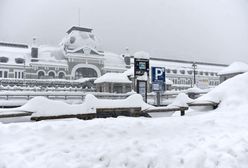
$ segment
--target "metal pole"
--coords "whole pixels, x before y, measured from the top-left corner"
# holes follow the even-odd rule
[[[194,77],[193,79],[194,81],[194,86],[196,83],[196,68],[197,66],[195,62],[193,62],[193,65],[192,63]]]

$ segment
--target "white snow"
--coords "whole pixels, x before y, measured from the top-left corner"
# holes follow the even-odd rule
[[[173,85],[173,81],[172,81],[167,78],[166,77],[166,82],[165,80],[166,85]]]
[[[248,64],[247,64],[243,62],[235,62],[231,64],[230,65],[222,70],[217,74],[221,75],[230,74],[237,73],[241,73],[248,72]]]
[[[181,69],[186,71],[185,75],[186,73],[187,75],[187,71],[191,71],[193,70],[192,65],[191,63],[186,63],[171,61],[152,60],[151,60],[150,61],[150,66],[157,67],[165,67],[166,69],[177,70],[179,73]],[[224,68],[226,67],[222,66],[212,65],[207,65],[197,64],[197,71],[207,72],[210,73],[210,72],[217,73],[223,69]]]
[[[201,93],[205,91],[199,88],[195,85],[193,87],[186,90],[185,89],[185,93]]]
[[[221,102],[220,106],[221,105],[228,106],[238,106],[243,103],[248,102],[248,92],[247,88],[248,78],[248,73],[243,73],[245,74],[238,75],[226,81],[219,85],[214,89],[209,92],[209,93],[202,96],[195,100],[196,101],[204,101],[217,102],[215,103]]]
[[[96,108],[113,108],[118,107],[122,108],[127,107],[141,107],[143,110],[148,108],[152,106],[146,104],[143,100],[142,96],[138,94],[134,94],[125,99],[115,100],[101,99],[97,99],[94,95],[88,94],[85,98],[83,103],[81,104],[75,104],[71,105],[64,102],[52,100],[48,99],[44,97],[36,97],[27,102],[26,104],[18,108],[13,109],[10,111],[16,110],[29,112],[33,112],[33,116],[44,116],[55,115],[53,116],[60,115],[77,114],[96,113]]]
[[[125,64],[124,60],[121,55],[119,55],[109,52],[104,52],[104,70],[108,72],[110,71],[110,72],[114,70],[114,71],[123,72],[126,70]]]
[[[58,168],[68,168],[90,167],[95,168],[104,167],[115,168],[119,167],[136,168],[160,168],[164,167],[171,168],[248,168],[248,115],[247,111],[248,107],[248,91],[247,87],[248,79],[248,73],[237,76],[223,83],[204,96],[205,99],[214,97],[222,101],[218,109],[201,115],[180,117],[154,118],[136,118],[120,117],[116,119],[111,118],[105,119],[98,119],[87,121],[83,121],[74,119],[55,121],[47,121],[32,123],[0,124],[0,167],[6,167],[31,168],[35,167]]]
[[[127,76],[133,77],[134,75],[134,67],[132,65],[132,67],[128,69],[124,72],[123,73]]]
[[[95,84],[100,83],[132,83],[124,73],[107,73],[102,76],[98,78],[94,81]]]
[[[141,51],[134,53],[134,57],[137,58],[146,59],[150,59],[150,57],[149,53],[148,53],[144,51]]]
[[[168,107],[188,107],[187,103],[189,103],[193,101],[193,100],[188,97],[185,93],[180,93],[173,102],[172,104],[168,105]]]

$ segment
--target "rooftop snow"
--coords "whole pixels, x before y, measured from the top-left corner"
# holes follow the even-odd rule
[[[93,82],[97,84],[98,83],[132,83],[125,74],[121,73],[107,73],[102,76],[96,79],[96,80]]]
[[[121,55],[119,55],[112,53],[108,52],[104,52],[104,68],[109,69],[119,69],[123,71],[127,70],[126,69],[124,60]]]
[[[139,51],[139,52],[134,53],[134,57],[137,58],[145,59],[149,59],[150,57],[149,53],[147,53],[143,51]]]
[[[76,26],[74,26],[70,28],[67,32],[69,34],[74,30],[88,32],[92,32],[93,29]]]

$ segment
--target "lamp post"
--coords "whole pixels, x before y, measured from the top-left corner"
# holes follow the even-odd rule
[[[196,62],[193,62],[192,66],[193,68],[193,72],[194,78],[193,76],[194,84],[195,86],[196,84],[196,69],[197,67]]]
[[[23,77],[23,84],[25,88],[26,86],[26,80],[25,82],[26,76],[26,56],[24,54],[24,64]]]

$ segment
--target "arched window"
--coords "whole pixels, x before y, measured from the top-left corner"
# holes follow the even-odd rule
[[[6,57],[0,57],[0,62],[3,63],[7,63],[9,59]]]
[[[49,78],[55,78],[55,73],[52,71],[51,70],[48,74]]]
[[[75,73],[75,79],[85,78],[96,77],[97,77],[97,73],[94,69],[90,68],[86,68],[82,67],[84,68],[78,68]]]
[[[188,73],[190,76],[192,74],[192,70],[189,70]]]
[[[17,64],[24,64],[25,60],[22,58],[16,58],[15,61]]]
[[[42,71],[39,71],[38,74],[38,79],[43,79],[45,75],[46,74]]]
[[[63,72],[59,72],[58,77],[60,78],[58,79],[63,79],[65,77],[65,73]]]
[[[185,70],[180,70],[181,75],[182,74],[185,74]]]

